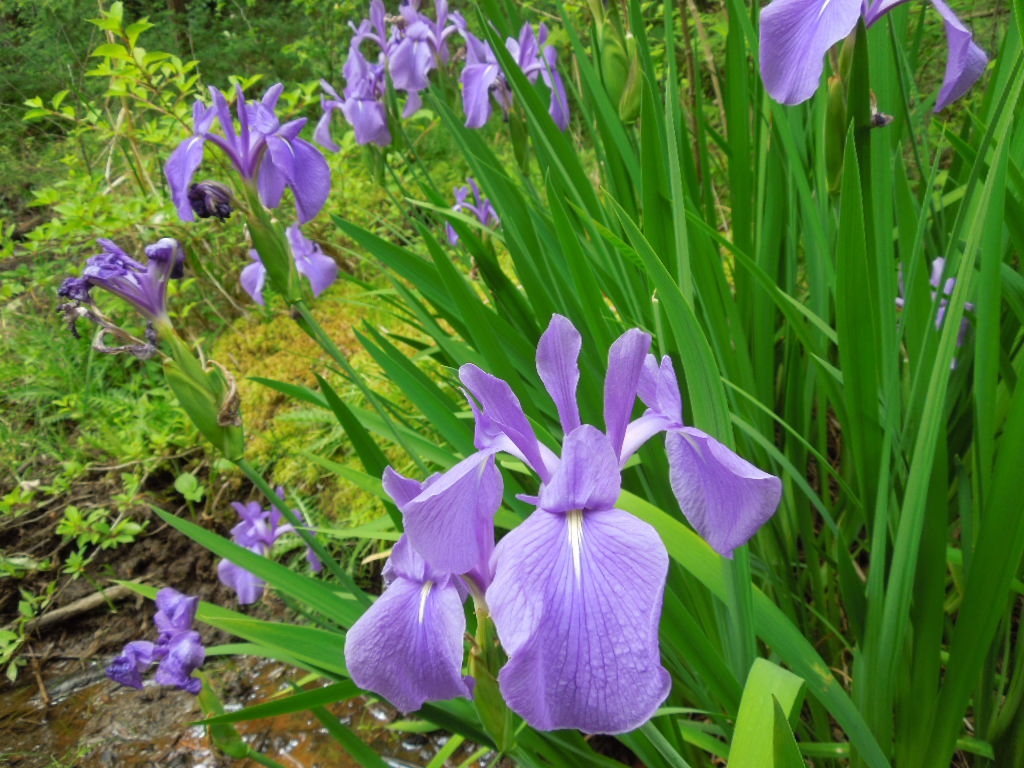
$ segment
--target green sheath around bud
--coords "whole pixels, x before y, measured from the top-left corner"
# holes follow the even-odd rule
[[[626,46],[629,59],[629,69],[624,88],[618,103],[618,111],[620,119],[627,123],[635,121],[640,114],[642,89],[641,84],[641,74],[639,57],[635,37],[627,32],[626,41]]]
[[[202,435],[208,440],[229,460],[236,461],[242,458],[244,453],[244,434],[240,424],[237,393],[225,373],[216,367],[211,370],[204,369],[200,361],[193,356],[185,343],[175,335],[163,336],[171,351],[171,359],[165,360],[164,367],[165,378],[183,408]]]
[[[478,609],[476,643],[470,654],[469,672],[475,679],[473,700],[484,729],[494,742],[500,752],[507,754],[514,748],[515,717],[504,701],[497,679],[497,672],[504,664],[506,659],[498,641],[494,625],[486,609]]]
[[[267,273],[267,278],[272,288],[290,304],[302,299],[302,292],[294,260],[291,254],[283,228],[271,220],[269,214],[260,204],[255,190],[247,187],[247,194],[250,199],[247,223],[251,240]]]
[[[828,83],[828,104],[825,125],[825,146],[826,172],[830,192],[834,194],[840,190],[849,116],[847,108],[846,89],[844,82],[838,77],[832,76]]]
[[[600,52],[601,58],[601,70],[606,90],[613,104],[619,105],[625,90],[630,70],[630,61],[627,55],[625,46],[617,30],[611,25],[607,23],[601,36]]]

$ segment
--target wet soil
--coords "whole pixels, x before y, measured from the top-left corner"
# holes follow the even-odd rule
[[[194,695],[148,682],[142,691],[118,686],[104,677],[102,662],[94,661],[84,670],[51,678],[46,684],[51,703],[45,704],[37,687],[27,686],[0,694],[0,765],[16,768],[53,768],[57,766],[92,768],[123,766],[130,768],[254,768],[259,764],[250,759],[237,760],[222,755],[211,745],[203,727],[189,724],[203,717]],[[237,725],[241,736],[252,748],[290,768],[355,768],[359,766],[309,713],[295,713]],[[356,699],[327,707],[395,766],[421,766],[426,764],[448,740],[445,733],[403,734],[386,727],[398,714],[382,703]],[[211,671],[212,684],[221,692],[228,712],[254,704],[287,690],[300,674],[279,664],[248,658],[215,665]],[[464,744],[453,756],[452,766],[470,756],[471,748]]]
[[[204,717],[193,695],[149,682],[142,691],[122,687],[105,678],[104,668],[131,639],[155,639],[152,602],[132,594],[34,631],[21,651],[27,662],[14,684],[0,677],[0,765],[15,768],[151,768],[255,768],[256,762],[225,757],[211,745],[203,727],[188,724]],[[235,607],[234,594],[216,579],[216,557],[150,516],[149,531],[134,542],[102,554],[89,568],[90,577],[72,580],[52,572],[31,573],[20,579],[0,578],[0,629],[17,619],[20,586],[38,592],[46,582],[56,580],[60,585],[50,611],[69,605],[109,584],[112,578],[141,581],[158,587],[171,586],[207,601]],[[297,713],[238,725],[239,732],[252,747],[286,766],[353,768],[357,765],[310,713]],[[446,733],[408,734],[387,727],[399,714],[383,703],[357,699],[328,708],[395,766],[425,766],[447,740]],[[228,712],[265,700],[300,680],[305,673],[275,662],[251,658],[213,659],[205,667]],[[0,550],[40,558],[67,555],[54,530],[60,509],[40,509],[0,528]],[[270,594],[249,613],[262,618],[289,620],[288,609]],[[207,645],[229,642],[229,635],[204,625],[197,627]],[[460,762],[472,754],[471,746],[463,745],[452,758]],[[227,525],[204,520],[206,527],[227,529]]]

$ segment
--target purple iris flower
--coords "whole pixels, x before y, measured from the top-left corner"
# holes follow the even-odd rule
[[[429,87],[429,75],[431,71],[448,60],[447,40],[457,29],[457,24],[448,24],[448,8],[446,0],[439,0],[435,3],[436,19],[432,20],[420,12],[418,2],[407,3],[400,8],[400,12],[391,43],[386,50],[389,71],[395,89],[406,92],[409,96],[402,116],[411,117],[423,105],[419,92]],[[462,18],[456,14],[453,18]]]
[[[500,225],[500,219],[490,200],[482,195],[474,178],[467,178],[468,185],[455,188],[456,203],[453,207],[453,211],[473,213],[484,227],[496,227]],[[451,224],[446,224],[448,241],[453,246],[457,245],[460,237]],[[469,196],[472,191],[473,202],[469,202]]]
[[[92,288],[98,286],[131,303],[148,321],[167,321],[166,295],[169,279],[181,279],[184,268],[185,251],[177,240],[164,238],[146,247],[148,265],[137,261],[110,239],[101,238],[96,241],[104,251],[89,258],[81,277],[65,279],[58,291],[59,296],[70,299],[75,305],[94,305],[91,293]]]
[[[202,665],[205,659],[205,651],[198,633],[192,628],[199,602],[198,597],[187,596],[172,588],[165,588],[158,593],[156,600],[158,610],[154,620],[160,633],[156,643],[145,641],[134,641],[127,644],[120,655],[111,662],[106,671],[107,676],[121,684],[139,689],[143,688],[142,675],[154,662],[159,664],[155,677],[157,684],[175,686],[196,695],[202,689],[202,680],[192,676],[193,671]]]
[[[391,142],[386,105],[383,100],[386,93],[386,82],[385,67],[384,63],[372,64],[366,60],[354,41],[344,68],[346,86],[343,99],[326,80],[321,80],[321,85],[327,95],[320,98],[324,112],[316,127],[315,138],[323,146],[335,152],[341,148],[333,139],[330,132],[331,118],[335,110],[340,110],[353,127],[358,144],[374,144],[387,147]]]
[[[633,730],[650,717],[667,695],[671,679],[659,661],[658,628],[669,555],[654,528],[616,506],[621,490],[620,468],[647,439],[667,430],[672,485],[689,519],[717,550],[727,555],[746,541],[775,510],[782,489],[779,480],[756,469],[709,436],[682,424],[679,391],[669,363],[658,365],[649,351],[652,337],[635,328],[627,332],[610,347],[604,401],[605,431],[582,423],[576,397],[581,336],[569,320],[556,314],[538,344],[536,369],[553,400],[565,435],[559,456],[539,441],[510,385],[470,364],[459,369],[475,418],[477,452],[422,485],[388,470],[384,483],[404,515],[408,543],[428,567],[443,575],[460,574],[474,594],[485,589],[485,600],[509,660],[498,677],[507,704],[536,728],[615,733]],[[376,634],[349,635],[348,660],[372,656],[375,667],[358,683],[390,697],[399,685],[420,686],[415,655],[403,650],[415,607],[410,596],[400,605],[398,596],[374,616]],[[535,505],[535,511],[491,550],[494,516],[501,503],[503,483],[494,458],[500,451],[518,458],[541,478],[539,495],[522,499]],[[403,647],[402,656],[391,658],[379,640],[382,635]],[[630,420],[638,394],[650,408],[639,419]],[[417,688],[423,700],[440,697],[430,685]],[[458,669],[462,654],[451,653],[448,672]],[[427,576],[404,587],[411,595]],[[438,623],[437,632],[461,629]]]
[[[774,99],[784,104],[797,104],[810,98],[819,86],[825,54],[836,43],[851,34],[861,17],[869,28],[891,10],[909,0],[774,0],[761,12],[761,72],[767,89]],[[934,111],[940,111],[963,95],[983,74],[988,62],[987,56],[974,41],[970,31],[943,0],[930,0],[944,20],[948,46],[948,55],[945,77]]]
[[[491,98],[500,105],[507,119],[512,103],[512,90],[490,44],[475,37],[461,21],[459,29],[467,44],[466,64],[461,77],[466,126],[472,128],[480,128],[489,120],[492,111]],[[518,39],[508,37],[506,46],[523,73],[533,84],[540,78],[551,91],[551,97],[549,113],[560,129],[567,130],[569,121],[568,104],[564,84],[557,70],[557,49],[547,43],[548,30],[542,23],[536,36],[531,25],[527,23],[522,28]]]
[[[213,87],[209,88],[214,105],[208,107],[197,99],[193,109],[194,135],[180,144],[167,161],[165,171],[180,218],[184,221],[194,221],[194,211],[189,199],[192,180],[202,162],[206,142],[212,142],[224,152],[247,183],[257,183],[260,199],[269,208],[279,207],[286,186],[293,190],[300,220],[303,224],[315,217],[323,207],[330,190],[330,169],[320,150],[298,136],[306,122],[304,117],[282,125],[276,114],[276,106],[284,85],[278,83],[267,90],[260,101],[252,103],[246,101],[241,87],[237,87],[236,113],[238,120],[237,130],[225,94]],[[214,133],[210,130],[215,120],[220,123],[221,133]]]
[[[263,509],[259,502],[254,501],[246,503],[231,502],[243,520],[231,530],[232,541],[265,558],[280,537],[295,530],[291,524],[281,525],[283,514],[279,508]],[[257,601],[263,594],[265,581],[227,559],[222,559],[218,565],[218,575],[221,582],[235,590],[240,604],[249,604]],[[319,572],[323,566],[312,549],[307,549],[307,557],[314,571]],[[285,500],[283,487],[278,487],[276,491],[281,500]],[[303,514],[296,508],[293,513],[304,522]]]
[[[336,280],[339,270],[336,262],[324,253],[319,245],[303,235],[298,224],[294,224],[286,229],[287,238],[298,272],[306,276],[310,281],[315,297],[319,295]],[[250,250],[250,258],[254,261],[242,269],[240,280],[244,289],[254,301],[261,305],[266,304],[263,294],[266,281],[266,269],[256,250]]]
[[[950,277],[943,280],[946,263],[945,257],[937,257],[932,261],[931,268],[930,283],[932,287],[932,302],[938,300],[939,304],[936,314],[935,324],[936,330],[941,330],[944,322],[949,300],[956,285],[956,278]],[[965,316],[961,321],[956,343],[957,347],[962,346],[971,327],[968,320]],[[895,299],[896,305],[902,309],[905,305],[904,292],[904,284],[901,264],[898,280],[900,295]],[[976,308],[973,303],[967,301],[964,306],[966,310],[972,311]],[[951,368],[957,368],[958,362],[955,357],[951,363]],[[941,297],[939,293],[941,287]]]

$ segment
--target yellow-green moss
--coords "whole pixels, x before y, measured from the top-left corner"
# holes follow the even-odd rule
[[[343,398],[356,403],[362,400],[357,388],[331,371],[329,358],[283,311],[271,314],[253,312],[238,318],[225,331],[214,346],[213,357],[233,371],[238,380],[247,437],[247,456],[258,466],[270,466],[274,482],[313,497],[320,513],[337,525],[359,524],[379,515],[384,510],[376,499],[323,469],[303,455],[309,452],[362,469],[344,433],[330,412],[298,401],[250,379],[260,377],[316,388],[314,372],[329,380]],[[341,280],[314,303],[314,315],[359,373],[375,381],[378,377],[373,361],[358,342],[352,329],[375,313],[360,298],[361,289]]]

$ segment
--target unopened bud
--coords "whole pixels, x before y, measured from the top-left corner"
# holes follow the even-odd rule
[[[631,33],[626,34],[626,50],[629,62],[629,69],[625,84],[618,103],[618,111],[620,119],[627,123],[633,122],[640,115],[641,101],[641,84],[639,56],[635,39]]]
[[[622,97],[625,90],[630,69],[630,64],[623,41],[614,26],[606,23],[600,42],[601,70],[606,90],[613,104],[618,104]]]
[[[200,218],[208,218],[213,217],[223,220],[228,219],[233,211],[231,190],[226,186],[217,182],[208,180],[190,185],[188,193],[188,199],[194,213]]]

